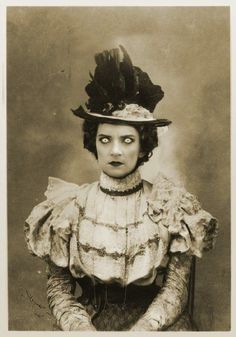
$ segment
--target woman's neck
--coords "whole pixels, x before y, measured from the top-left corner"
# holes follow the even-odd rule
[[[120,178],[111,177],[102,172],[100,178],[100,188],[104,193],[115,196],[124,195],[128,195],[136,192],[142,188],[142,181],[139,170],[135,170],[128,175],[124,177]]]

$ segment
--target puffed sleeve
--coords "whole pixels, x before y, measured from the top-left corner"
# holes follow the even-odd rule
[[[75,184],[69,183],[57,178],[50,177],[48,186],[46,192],[45,191],[46,200],[34,207],[28,218],[26,219],[24,229],[27,246],[30,252],[35,255],[48,261],[49,260],[61,267],[67,267],[69,262],[69,242],[73,232],[76,231],[81,212],[81,208],[79,202],[79,196],[84,195],[81,192],[81,187]]]
[[[79,201],[83,194],[83,189],[87,186],[79,187],[78,185],[72,184],[56,178],[49,178],[49,184],[45,194],[47,199],[35,207],[25,222],[25,236],[28,248],[31,253],[43,259],[47,262],[48,277],[47,286],[47,296],[49,306],[56,320],[59,327],[63,330],[95,330],[91,322],[91,318],[84,307],[74,298],[75,284],[75,280],[70,271],[70,262],[71,258],[70,254],[76,240],[77,227],[81,214],[81,207]]]
[[[153,187],[152,192],[148,201],[148,214],[152,221],[165,227],[169,236],[169,254],[170,258],[163,287],[151,304],[146,312],[131,329],[134,331],[160,331],[165,330],[177,321],[186,308],[190,270],[193,255],[201,257],[203,252],[210,249],[214,246],[218,230],[218,224],[216,219],[209,213],[203,210],[200,205],[195,196],[189,193],[181,186],[175,184],[164,176],[160,175]]]
[[[153,190],[149,200],[149,216],[157,223],[161,222],[168,230],[170,237],[169,251],[173,253],[178,252],[186,253],[188,255],[194,255],[201,258],[203,252],[211,249],[214,247],[218,231],[218,224],[217,219],[212,216],[209,212],[203,210],[197,198],[192,194],[186,191],[186,189],[180,185],[178,185],[161,175],[153,186]]]

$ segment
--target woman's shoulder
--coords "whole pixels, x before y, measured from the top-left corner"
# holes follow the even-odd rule
[[[167,189],[171,190],[175,187],[180,186],[180,183],[175,180],[172,178],[168,177],[161,172],[159,172],[151,179],[152,181],[151,183],[149,180],[143,179],[144,190],[149,194],[161,189]]]
[[[189,214],[193,214],[201,208],[201,206],[197,198],[194,194],[188,192],[184,186],[184,185],[178,178],[168,177],[161,172],[159,172],[155,177],[152,183],[148,181],[144,180],[144,189],[148,197],[149,202],[159,206],[161,208],[165,206],[165,210],[171,210],[171,208],[178,205],[185,206],[184,208]]]
[[[53,177],[49,177],[48,180],[48,185],[46,190],[44,194],[46,196],[47,200],[52,202],[55,204],[59,202],[64,199],[69,198],[83,197],[92,187],[98,183],[98,182],[91,183],[89,184],[87,183],[80,185],[74,183],[68,182],[59,178]]]
[[[144,179],[143,180],[144,191],[150,202],[154,202],[155,203],[159,202],[164,203],[169,202],[169,206],[171,201],[172,204],[180,198],[182,194],[187,192],[184,187],[182,183],[178,180],[171,177],[168,177],[161,172],[159,172],[152,180],[152,182],[149,181]]]
[[[160,223],[167,228],[171,237],[170,252],[186,252],[201,257],[203,251],[213,248],[218,231],[218,220],[203,208],[195,195],[187,191],[182,183],[172,178],[167,177],[163,174],[159,173],[152,184],[145,182],[144,183],[148,195],[147,199],[148,207],[148,213],[154,222]]]
[[[46,190],[44,194],[46,198],[45,200],[34,207],[25,222],[29,225],[33,225],[48,214],[53,212],[59,214],[63,212],[68,211],[68,205],[72,205],[77,206],[70,210],[75,210],[81,206],[89,191],[93,186],[97,185],[97,182],[89,184],[84,184],[80,185],[62,180],[63,179],[52,177],[48,177],[48,184]]]
[[[35,206],[25,221],[24,229],[27,246],[31,253],[45,259],[50,258],[53,262],[62,267],[68,266],[68,242],[71,235],[77,226],[78,220],[81,215],[83,208],[83,204],[91,188],[96,187],[98,182],[87,184],[79,185],[65,181],[59,178],[49,177],[47,189],[44,194],[46,196],[46,200]]]

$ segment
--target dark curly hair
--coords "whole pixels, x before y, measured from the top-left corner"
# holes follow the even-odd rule
[[[129,124],[132,126],[138,131],[140,139],[140,143],[141,151],[145,154],[137,160],[136,168],[149,160],[153,153],[153,149],[158,146],[158,142],[157,127],[153,125],[141,125]],[[83,124],[83,134],[84,132],[83,140],[84,148],[91,152],[97,160],[96,138],[99,122],[90,121],[86,119]],[[127,124],[122,122],[118,124]],[[108,123],[111,124],[111,122]]]

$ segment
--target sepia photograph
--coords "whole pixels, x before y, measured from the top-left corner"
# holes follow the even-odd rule
[[[132,332],[203,332],[231,332],[231,213],[230,74],[230,6],[68,6],[6,6],[6,57],[7,191],[8,331],[31,331]]]

